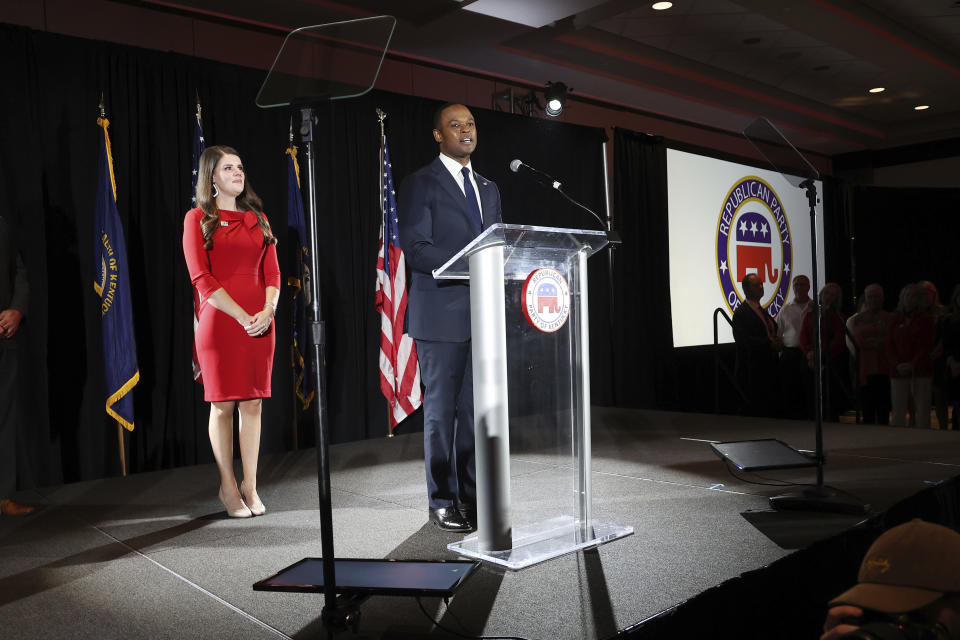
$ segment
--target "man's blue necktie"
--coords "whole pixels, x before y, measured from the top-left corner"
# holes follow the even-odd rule
[[[479,234],[482,230],[482,218],[476,194],[470,176],[470,168],[464,167],[460,170],[464,178],[464,189],[466,199],[474,220],[476,233]]]

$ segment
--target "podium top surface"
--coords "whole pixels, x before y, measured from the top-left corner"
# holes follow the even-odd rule
[[[602,249],[609,243],[606,232],[598,230],[587,230],[498,223],[489,227],[443,265],[432,272],[435,279],[469,279],[469,257],[475,253],[492,246],[502,246],[504,250],[504,276],[508,279],[523,279],[534,269],[546,262],[564,261],[585,250],[588,257]]]

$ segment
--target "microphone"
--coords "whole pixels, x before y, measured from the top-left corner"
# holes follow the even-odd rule
[[[509,165],[511,171],[518,173],[522,171],[530,174],[538,181],[545,185],[555,189],[560,190],[561,183],[552,177],[524,163],[518,159],[513,159]]]

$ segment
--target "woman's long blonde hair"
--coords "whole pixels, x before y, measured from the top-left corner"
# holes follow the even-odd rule
[[[196,202],[204,214],[200,222],[206,250],[212,250],[212,237],[220,222],[219,212],[213,192],[213,177],[217,164],[225,154],[240,155],[230,146],[217,145],[206,148],[199,159],[198,178],[196,188]],[[262,210],[262,202],[253,189],[245,175],[244,188],[235,201],[240,211],[253,211],[256,215],[259,225],[264,236],[264,245],[277,243]]]

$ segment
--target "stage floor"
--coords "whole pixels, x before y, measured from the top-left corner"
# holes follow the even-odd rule
[[[316,461],[312,450],[265,457],[261,462],[260,493],[269,510],[266,516],[243,520],[227,519],[218,501],[215,467],[208,465],[47,488],[18,495],[18,499],[43,506],[34,516],[0,519],[0,612],[4,638],[325,638],[320,618],[322,596],[252,591],[251,584],[306,556],[320,556]],[[592,550],[568,555],[514,573],[485,564],[446,606],[438,599],[423,599],[427,612],[444,625],[466,635],[508,635],[551,640],[610,637],[726,580],[768,564],[805,545],[856,525],[863,517],[771,512],[766,499],[784,488],[745,482],[732,476],[705,442],[776,437],[801,450],[814,448],[813,423],[720,416],[595,408],[593,412],[593,500],[595,519],[634,527],[635,534]],[[451,559],[445,545],[462,537],[442,532],[427,522],[421,433],[336,445],[331,450],[335,543],[338,557]],[[878,511],[960,472],[960,432],[839,424],[826,424],[826,483],[857,495]],[[443,637],[409,597],[373,597],[363,605],[359,637],[364,638]],[[511,465],[515,481],[536,485],[556,472],[557,462],[545,456],[515,455]],[[765,472],[762,481],[815,482],[812,469]]]

